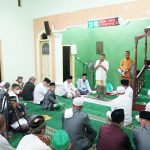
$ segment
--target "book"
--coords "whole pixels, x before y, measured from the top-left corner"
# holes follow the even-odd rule
[[[118,72],[122,75],[124,76],[124,72],[120,71],[122,70],[118,68]]]

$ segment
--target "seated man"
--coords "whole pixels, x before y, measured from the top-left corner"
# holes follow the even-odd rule
[[[43,116],[38,116],[34,118],[30,123],[30,128],[31,134],[25,135],[21,140],[18,145],[16,150],[51,150],[50,145],[49,147],[50,139],[49,137],[45,135],[46,125],[45,121]]]
[[[92,146],[92,142],[93,142],[97,134],[96,132],[93,128],[90,122],[88,115],[81,111],[83,107],[83,100],[78,98],[75,98],[73,101],[73,108],[72,108],[65,110],[65,111],[62,117],[62,129],[66,131],[68,133],[72,147],[71,146],[71,150],[86,150]]]
[[[0,85],[0,91],[7,92],[8,92],[10,85],[10,83],[8,82],[1,82]]]
[[[18,76],[18,77],[15,83],[19,85],[21,91],[22,89],[23,91],[24,82],[23,81],[23,77],[22,76]]]
[[[67,133],[68,132],[66,132],[63,130],[57,130],[54,134],[52,138],[52,146],[54,149],[55,150],[70,150],[71,146],[70,142],[69,141],[69,137]]]
[[[51,82],[49,86],[49,89],[45,95],[43,101],[43,108],[47,110],[55,110],[59,109],[64,105],[60,102],[59,102],[55,94],[55,83],[53,82]]]
[[[22,76],[18,76],[17,81],[16,79],[15,83],[18,84],[20,89],[19,88],[19,93],[17,95],[22,97],[22,91],[24,86],[23,77]]]
[[[89,83],[87,79],[87,75],[86,74],[82,74],[82,78],[77,80],[76,84],[77,82],[77,88],[81,95],[88,95],[86,94],[91,93],[91,89]]]
[[[23,88],[23,100],[30,101],[34,100],[33,99],[33,94],[35,86],[35,81],[36,81],[35,77],[30,77],[29,81],[27,82]]]
[[[148,111],[140,111],[139,117],[140,115],[140,121],[141,127],[133,130],[133,137],[135,145],[137,150],[149,150],[150,148],[150,112]]]
[[[44,96],[47,92],[47,89],[51,81],[47,78],[45,78],[42,83],[37,84],[34,90],[34,99],[33,103],[38,104],[42,104],[43,98],[44,100]]]
[[[5,97],[7,92],[8,92],[10,85],[10,83],[6,82],[1,82],[0,85],[0,112],[2,112],[4,108],[3,106],[4,104],[4,97]]]
[[[122,109],[117,109],[113,111],[112,110],[111,116],[112,120],[111,124],[109,124],[101,126],[99,133],[97,144],[96,146],[97,150],[130,150],[132,149],[131,144],[129,138],[125,132],[121,128],[121,126],[124,120],[124,110]]]
[[[113,110],[118,109],[124,109],[124,111],[125,117],[123,126],[126,126],[132,123],[132,102],[131,98],[130,98],[126,95],[125,94],[125,88],[121,86],[119,86],[118,88],[117,86],[117,91],[118,97],[111,101],[111,111],[109,111],[106,113],[107,119],[108,117],[111,121],[111,114]]]
[[[17,100],[17,102],[19,102],[18,95],[20,91],[20,88],[18,84],[14,83],[13,85],[12,83],[12,88],[10,92],[9,91],[9,96],[15,96]]]
[[[5,132],[6,125],[6,121],[4,116],[0,114],[0,149],[3,150],[16,150],[12,147],[11,146],[6,139],[2,134],[4,132]]]
[[[73,98],[81,96],[80,95],[79,91],[78,91],[72,83],[72,76],[68,76],[66,81],[64,82],[62,86],[61,93],[60,95],[68,98]]]
[[[150,103],[149,101],[146,105],[145,110],[146,111],[150,111]],[[135,118],[137,122],[140,122],[139,115],[136,115]],[[149,98],[150,100],[150,91],[149,89],[147,93]]]
[[[131,98],[132,101],[133,99],[133,90],[129,84],[129,80],[123,79],[121,80],[121,84],[125,89],[125,94]]]
[[[27,116],[27,112],[25,107],[23,103],[18,103],[16,98],[15,96],[11,96],[10,99],[10,103],[8,109],[9,112],[8,113],[9,126],[15,131],[18,132],[24,132],[29,130],[29,126],[28,123],[30,119],[31,118]]]

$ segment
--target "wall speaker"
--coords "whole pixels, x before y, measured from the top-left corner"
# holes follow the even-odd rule
[[[49,26],[49,22],[48,21],[44,21],[45,30],[47,35],[50,35],[51,31]]]
[[[41,39],[47,39],[47,35],[48,34],[44,33],[41,35]]]

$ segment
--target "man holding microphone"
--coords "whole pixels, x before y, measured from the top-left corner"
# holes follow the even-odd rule
[[[109,63],[106,59],[105,61],[105,54],[101,53],[103,54],[100,54],[100,56],[99,60],[97,60],[94,67],[96,71],[96,82],[97,94],[98,92],[97,98],[100,98],[100,89],[102,88],[104,96],[106,93],[106,86],[107,72],[109,69]]]

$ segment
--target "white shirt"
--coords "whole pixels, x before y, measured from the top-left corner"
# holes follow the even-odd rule
[[[107,76],[107,72],[109,69],[109,65],[108,61],[104,60],[105,61],[101,62],[101,65],[105,67],[107,71],[106,71],[101,67],[99,67],[96,71],[96,80],[99,80],[106,81]],[[97,60],[94,67],[95,67],[99,64],[100,60]]]
[[[19,143],[16,150],[51,150],[51,148],[44,143],[36,136],[32,134],[30,134],[25,136],[24,136]]]
[[[132,101],[133,99],[133,90],[129,85],[125,90],[125,94],[131,98]]]
[[[72,83],[68,83],[67,80],[63,83],[62,88],[60,92],[60,95],[63,96],[68,93],[69,93],[73,92],[77,90],[73,84]]]
[[[132,102],[131,97],[130,99],[127,95],[123,94],[124,95],[120,95],[115,99],[111,101],[111,109],[112,111],[116,109],[124,109],[125,118],[124,121],[124,126],[126,126],[132,123]]]
[[[145,110],[146,111],[150,111],[150,103],[149,101],[146,105]]]
[[[77,85],[77,89],[80,90],[89,90],[87,91],[91,92],[91,90],[88,80],[83,81],[83,79],[78,79],[76,83]]]
[[[10,146],[10,145],[6,139],[0,134],[0,150],[14,150],[14,148]]]
[[[37,104],[41,104],[40,103],[44,98],[45,93],[46,95],[47,90],[43,85],[43,83],[38,83],[40,84],[37,84],[34,90],[34,99],[33,103]]]

